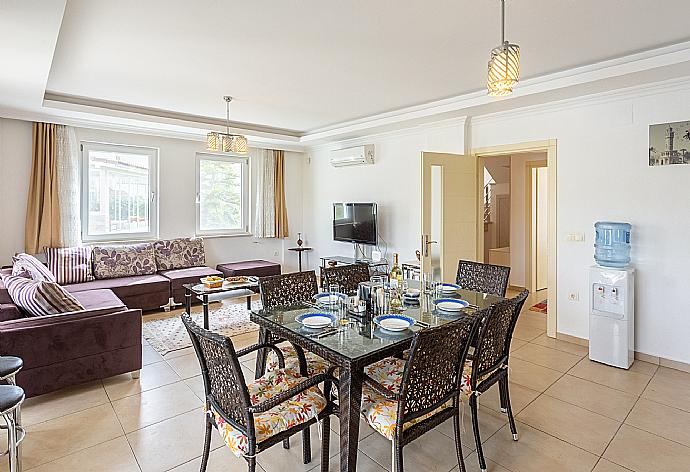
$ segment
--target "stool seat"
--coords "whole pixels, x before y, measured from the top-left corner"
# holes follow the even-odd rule
[[[0,356],[0,379],[4,379],[7,377],[17,373],[23,366],[23,361],[21,358],[13,356]]]
[[[12,385],[0,385],[0,413],[3,413],[15,407],[23,401],[24,397],[24,390],[20,387]]]
[[[281,274],[281,267],[278,263],[262,260],[251,260],[247,261],[244,261],[218,264],[216,268],[218,271],[222,272],[225,277],[236,276],[253,276],[262,277]]]

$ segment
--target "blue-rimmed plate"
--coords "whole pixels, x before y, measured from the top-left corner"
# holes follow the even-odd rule
[[[332,292],[326,292],[317,294],[313,297],[316,302],[321,305],[328,306],[335,305],[339,301],[346,299],[347,297],[345,294]]]
[[[466,301],[458,299],[446,298],[442,298],[434,301],[434,303],[437,309],[448,312],[455,312],[460,311],[468,307],[469,303]]]
[[[388,314],[384,315],[375,316],[372,321],[382,329],[395,332],[403,331],[411,327],[415,324],[415,320],[408,316],[397,314]]]
[[[324,328],[331,325],[336,321],[336,317],[330,313],[325,313],[314,312],[310,313],[306,313],[296,316],[295,320],[300,323],[305,327],[312,329],[317,329]]]
[[[449,283],[443,283],[439,284],[441,288],[441,291],[445,293],[451,293],[455,292],[461,288],[460,286],[455,284]]]

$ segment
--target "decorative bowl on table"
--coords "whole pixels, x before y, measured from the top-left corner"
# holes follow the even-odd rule
[[[232,284],[245,283],[248,281],[248,278],[244,276],[231,276],[224,279],[228,284]]]
[[[205,288],[210,289],[221,288],[223,284],[223,278],[218,276],[208,276],[200,279],[201,283],[203,284]]]

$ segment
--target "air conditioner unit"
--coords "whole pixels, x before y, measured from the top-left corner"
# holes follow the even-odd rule
[[[374,145],[364,145],[355,147],[337,150],[333,150],[331,153],[331,165],[335,167],[340,167],[361,165],[374,164]]]

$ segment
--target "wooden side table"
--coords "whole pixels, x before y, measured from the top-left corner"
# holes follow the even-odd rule
[[[298,268],[299,272],[302,272],[302,253],[306,251],[310,251],[314,248],[308,247],[303,247],[302,246],[298,247],[288,248],[289,251],[292,251],[297,252],[298,256]]]

